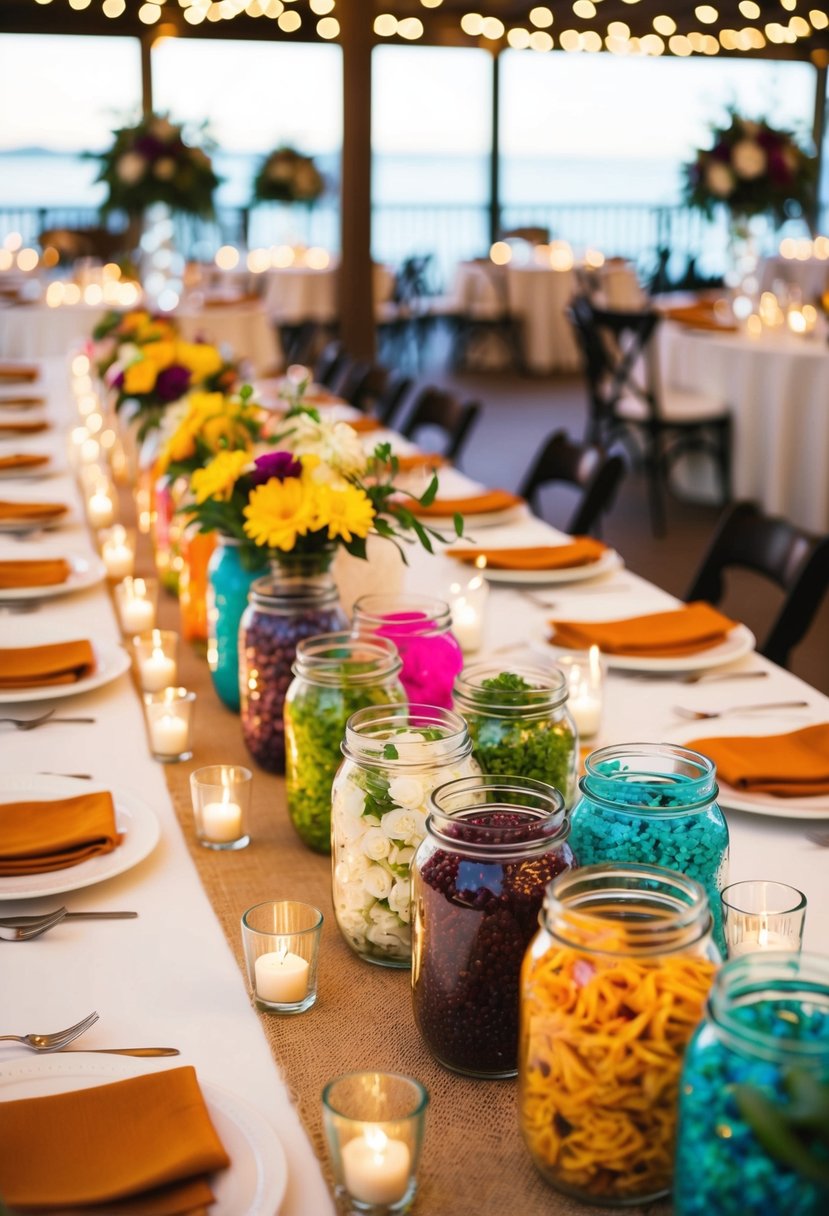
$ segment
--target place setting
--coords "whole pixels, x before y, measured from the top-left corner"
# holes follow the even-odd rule
[[[92,554],[72,553],[67,555],[41,556],[27,556],[17,559],[0,557],[0,606],[19,606],[28,603],[38,604],[44,601],[86,590],[100,584],[106,576],[106,568],[103,560]]]
[[[130,656],[124,648],[114,644],[77,638],[31,646],[0,649],[0,704],[11,704],[71,697],[96,689],[117,679],[130,669]]]

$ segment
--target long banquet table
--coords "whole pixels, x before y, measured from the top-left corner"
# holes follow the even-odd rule
[[[535,1172],[517,1134],[514,1083],[477,1081],[453,1075],[433,1063],[412,1021],[408,975],[362,964],[350,953],[335,927],[329,892],[329,860],[303,849],[286,819],[283,781],[255,769],[252,844],[238,853],[213,853],[194,844],[188,787],[189,772],[207,762],[249,763],[235,716],[218,704],[202,657],[193,647],[182,646],[179,681],[198,692],[193,760],[163,769],[149,757],[138,696],[127,674],[93,692],[53,702],[2,707],[9,715],[49,707],[96,716],[96,725],[56,725],[21,734],[0,726],[0,775],[87,772],[106,787],[140,797],[159,817],[162,838],[154,853],[132,869],[96,886],[33,902],[36,910],[64,902],[70,909],[131,908],[140,912],[135,922],[65,923],[33,943],[0,946],[0,1032],[57,1029],[97,1008],[102,1018],[82,1041],[85,1047],[168,1044],[182,1049],[176,1061],[127,1061],[131,1072],[193,1063],[200,1078],[244,1099],[276,1130],[287,1153],[289,1182],[281,1216],[324,1216],[331,1211],[318,1099],[325,1080],[350,1069],[392,1069],[418,1077],[431,1093],[416,1212],[437,1216],[450,1212],[568,1214],[589,1210],[551,1191]],[[752,653],[739,664],[769,671],[763,682],[684,686],[675,679],[609,673],[604,724],[595,745],[634,740],[681,742],[703,734],[782,730],[829,718],[829,699]],[[318,905],[325,915],[317,1006],[301,1016],[283,1018],[252,1013],[241,968],[239,917],[244,908],[268,898],[299,898]],[[775,818],[728,811],[732,842],[731,878],[772,877],[799,887],[809,899],[804,946],[820,951],[829,933],[826,853],[805,835],[812,822],[785,818],[785,811]],[[22,645],[90,636],[102,647],[117,647],[120,639],[108,595],[103,585],[47,602],[34,614],[0,615],[0,645]],[[624,568],[604,578],[605,594],[596,594],[597,581],[533,589],[568,616],[597,619],[669,607],[673,599]],[[70,475],[65,472],[43,481],[7,483],[3,495],[74,502],[74,517],[67,525],[23,543],[0,535],[1,557],[93,552]],[[504,660],[530,658],[548,612],[514,587],[492,586],[485,649],[514,647]],[[714,708],[754,700],[806,699],[809,709],[697,724],[680,721],[671,711],[673,704]],[[61,359],[49,365],[46,381],[54,430],[24,446],[63,456],[62,428],[71,424],[66,365]],[[411,587],[444,594],[459,568],[448,559],[414,552],[406,578]],[[526,513],[517,522],[477,534],[488,544],[533,544],[558,534]],[[5,1043],[0,1061],[0,1100],[6,1067],[47,1065],[51,1057],[35,1058],[24,1047]],[[169,597],[162,606],[161,623],[176,627],[177,608]],[[445,478],[446,494],[471,484],[453,470]],[[30,902],[0,902],[1,912],[31,910]]]

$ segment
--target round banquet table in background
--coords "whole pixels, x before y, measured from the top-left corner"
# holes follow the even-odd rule
[[[225,304],[194,308],[185,303],[173,312],[172,316],[178,325],[182,337],[188,341],[201,340],[229,347],[236,358],[250,361],[255,373],[262,374],[280,368],[283,362],[281,347],[275,328],[262,303]]]
[[[760,270],[760,291],[773,291],[777,284],[785,284],[787,288],[797,287],[804,303],[815,302],[829,289],[829,259],[811,258],[803,260],[787,258],[777,255],[762,259]]]
[[[49,307],[44,303],[18,304],[0,308],[0,358],[34,359],[66,354],[70,349],[80,346],[88,339],[94,328],[107,311],[105,307],[82,304]]]

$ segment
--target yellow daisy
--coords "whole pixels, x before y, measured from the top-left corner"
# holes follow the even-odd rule
[[[329,541],[341,537],[347,544],[356,536],[365,538],[371,529],[375,512],[370,500],[364,491],[348,484],[344,489],[335,489],[325,486],[319,486],[318,527],[327,526]]]
[[[202,381],[214,375],[221,369],[224,361],[219,351],[210,344],[178,342],[176,346],[176,361],[191,371],[196,381]]]
[[[191,482],[191,487],[197,504],[201,504],[210,499],[221,501],[228,501],[235,485],[249,461],[248,453],[244,451],[220,452],[206,467],[193,471]]]
[[[245,532],[255,543],[288,552],[294,548],[297,538],[314,529],[315,497],[299,478],[288,478],[283,481],[273,479],[255,488],[243,513],[246,521],[244,525]]]
[[[127,396],[144,394],[149,392],[154,388],[159,370],[154,363],[146,359],[142,358],[129,365],[124,372],[123,391]]]
[[[146,343],[142,348],[145,359],[152,363],[156,370],[160,371],[168,367],[176,361],[176,342],[160,340]]]

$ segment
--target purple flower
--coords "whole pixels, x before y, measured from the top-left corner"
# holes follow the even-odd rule
[[[297,478],[301,476],[302,470],[302,465],[290,452],[281,450],[267,453],[257,458],[254,463],[255,467],[250,476],[253,485],[260,485],[275,477],[283,482],[287,478]]]
[[[172,364],[158,374],[155,387],[156,394],[161,402],[167,403],[180,399],[190,386],[191,372],[182,365]]]
[[[143,134],[136,138],[135,143],[135,150],[144,156],[149,160],[154,160],[166,152],[166,145],[160,140],[154,136],[149,134]]]
[[[123,370],[119,370],[112,378],[109,382],[111,386],[117,390],[121,390],[123,387],[125,374]]]

